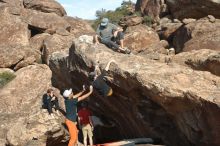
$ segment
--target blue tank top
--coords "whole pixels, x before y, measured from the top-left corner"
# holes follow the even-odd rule
[[[78,98],[70,98],[72,99],[65,98],[65,102],[66,112],[66,117],[67,119],[73,121],[71,122],[76,122],[77,118],[77,108]]]

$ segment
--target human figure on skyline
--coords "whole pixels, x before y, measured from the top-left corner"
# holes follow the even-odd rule
[[[124,36],[123,29],[111,23],[110,23],[108,18],[103,18],[97,28],[95,38],[95,44],[99,44],[99,42],[103,43],[104,44],[108,47],[115,51],[121,52],[122,53],[129,54],[132,52],[129,49],[124,47]]]

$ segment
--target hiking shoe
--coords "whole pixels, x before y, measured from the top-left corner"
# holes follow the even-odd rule
[[[131,52],[131,50],[127,48],[126,47],[125,54],[130,54]]]
[[[131,50],[126,47],[123,48],[123,53],[128,54],[132,53],[131,52]]]

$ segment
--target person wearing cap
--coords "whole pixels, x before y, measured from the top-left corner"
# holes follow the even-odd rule
[[[95,38],[95,43],[98,44],[99,44],[99,41],[104,44],[108,47],[116,51],[128,54],[130,54],[130,50],[124,47],[124,36],[123,29],[118,27],[115,25],[109,22],[108,18],[103,18],[97,28]],[[115,33],[115,37],[114,35]]]
[[[81,95],[85,92],[85,88],[83,85],[83,90],[80,92],[76,94],[73,94],[72,89],[66,90],[63,93],[64,98],[65,100],[66,114],[66,118],[65,122],[68,128],[70,136],[70,140],[69,141],[68,146],[75,146],[77,144],[78,136],[78,131],[76,126],[77,118],[77,103],[82,100],[83,100],[91,95],[93,91],[93,87],[91,85],[90,87],[90,91],[87,93],[83,95]]]
[[[112,89],[106,82],[108,79],[108,81],[112,79],[106,75],[108,70],[110,66],[112,62],[116,63],[115,60],[110,60],[107,64],[104,70],[102,72],[97,64],[95,67],[95,70],[94,71],[89,73],[89,78],[91,82],[92,80],[92,83],[93,87],[97,90],[99,94],[105,97],[111,96],[113,94],[113,90]]]

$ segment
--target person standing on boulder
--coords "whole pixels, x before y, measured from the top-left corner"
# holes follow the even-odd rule
[[[118,27],[115,25],[109,22],[108,18],[103,18],[97,28],[95,38],[95,44],[99,44],[99,40],[102,44],[104,44],[108,47],[114,50],[115,51],[121,52],[126,54],[130,54],[131,52],[130,50],[124,47],[124,36],[123,29]]]
[[[65,122],[68,128],[70,136],[70,140],[69,141],[68,146],[75,146],[77,144],[78,136],[78,131],[76,126],[77,122],[77,103],[82,100],[83,100],[91,95],[93,91],[93,87],[91,85],[90,87],[90,91],[87,93],[83,95],[82,95],[85,91],[85,89],[83,85],[83,90],[80,92],[76,94],[73,94],[72,89],[66,90],[63,93],[64,98],[65,100],[66,114],[66,118]]]
[[[93,146],[93,124],[91,116],[92,116],[92,115],[89,109],[88,108],[88,102],[84,102],[80,105],[83,107],[79,110],[78,115],[79,126],[80,124],[82,127],[83,138],[83,142],[84,146],[87,146],[87,137],[88,135],[89,139],[90,146]]]

